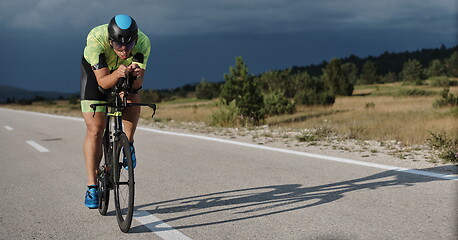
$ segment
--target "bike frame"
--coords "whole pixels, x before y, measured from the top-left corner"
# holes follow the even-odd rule
[[[134,92],[130,86],[128,79],[121,79],[111,90],[110,95],[114,97],[114,101],[110,101],[106,103],[98,104],[91,104],[90,106],[93,110],[95,115],[96,107],[103,106],[107,107],[105,132],[103,136],[105,161],[99,172],[99,178],[103,186],[103,190],[99,193],[100,203],[99,211],[102,215],[106,214],[109,201],[109,193],[110,189],[114,189],[116,213],[118,220],[118,225],[123,232],[129,231],[134,207],[134,174],[130,155],[130,151],[127,137],[123,131],[122,115],[125,108],[136,106],[147,106],[153,109],[152,118],[155,114],[156,110],[156,104],[134,103],[127,103],[127,95]],[[126,219],[121,212],[119,200],[119,191],[121,185],[128,185],[130,199]],[[119,161],[122,146],[127,156],[129,168],[129,176],[127,181],[121,182],[120,173],[122,165]],[[101,89],[102,93],[105,90]],[[120,96],[122,91],[122,97]]]
[[[156,104],[136,103],[127,103],[127,92],[123,95],[123,99],[118,94],[122,91],[116,90],[111,93],[112,97],[114,95],[115,99],[114,102],[110,102],[99,104],[91,104],[90,106],[94,111],[94,117],[95,115],[95,111],[97,106],[103,106],[107,107],[107,111],[105,132],[108,132],[109,136],[107,140],[108,145],[110,146],[109,150],[110,158],[115,159],[116,158],[115,154],[116,154],[118,138],[123,132],[122,115],[122,111],[126,108],[134,106],[147,106],[153,109],[153,113],[151,117],[154,117],[156,110]],[[116,169],[118,164],[118,163],[114,161],[109,163],[112,169]],[[113,183],[112,179],[108,179],[111,185]],[[113,175],[111,177],[117,177],[119,176]],[[113,122],[113,126],[109,125]]]

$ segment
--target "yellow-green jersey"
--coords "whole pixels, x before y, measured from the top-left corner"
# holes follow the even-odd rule
[[[117,69],[120,65],[124,65],[128,66],[132,63],[137,63],[142,69],[146,69],[148,59],[150,52],[150,40],[144,33],[138,30],[138,38],[135,45],[132,50],[130,57],[125,60],[122,59],[117,56],[109,42],[108,31],[108,24],[103,24],[105,25],[98,26],[92,29],[87,36],[87,43],[84,52],[84,57],[89,64],[95,69],[100,69],[107,66],[111,72]],[[102,58],[105,58],[105,63]]]

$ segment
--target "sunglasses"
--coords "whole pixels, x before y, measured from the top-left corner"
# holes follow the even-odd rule
[[[114,49],[119,51],[126,50],[127,50],[127,51],[132,49],[135,45],[135,41],[132,41],[126,44],[123,44],[118,42],[112,41],[112,45]],[[122,49],[124,45],[124,47],[126,48]]]

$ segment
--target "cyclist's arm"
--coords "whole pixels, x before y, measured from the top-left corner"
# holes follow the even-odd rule
[[[136,81],[134,81],[133,86],[134,89],[138,89],[142,87],[143,80],[145,72],[145,69],[139,68],[139,73],[137,77]]]
[[[138,89],[142,87],[143,80],[145,72],[145,69],[140,68],[137,64],[136,65],[135,63],[131,65],[127,68],[130,68],[130,71],[133,76],[136,77],[136,80],[134,81],[133,82],[132,88],[134,89]]]
[[[105,67],[100,69],[94,70],[94,73],[97,79],[98,85],[104,89],[108,89],[112,87],[118,82],[119,78],[126,77],[127,70],[127,66],[122,65],[121,66],[110,74],[108,67]]]
[[[150,54],[150,41],[149,39],[143,32],[139,31],[139,39],[137,43],[137,49],[139,49],[139,52],[134,55],[132,65],[136,65],[136,68],[132,71],[133,75],[137,77],[137,78],[138,79],[133,82],[133,89],[138,89],[142,87],[145,72],[147,64],[148,59]]]

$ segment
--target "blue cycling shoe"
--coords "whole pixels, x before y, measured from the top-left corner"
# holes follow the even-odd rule
[[[98,186],[94,185],[90,185],[92,186],[88,186],[88,188],[86,192],[85,201],[85,206],[91,209],[94,209],[99,207],[98,190]]]
[[[130,144],[131,155],[133,168],[137,167],[136,166],[136,162],[135,147],[133,146],[133,142],[128,143]],[[125,154],[123,150],[124,157],[123,158],[123,165],[126,170],[128,170],[127,156],[126,158]]]

